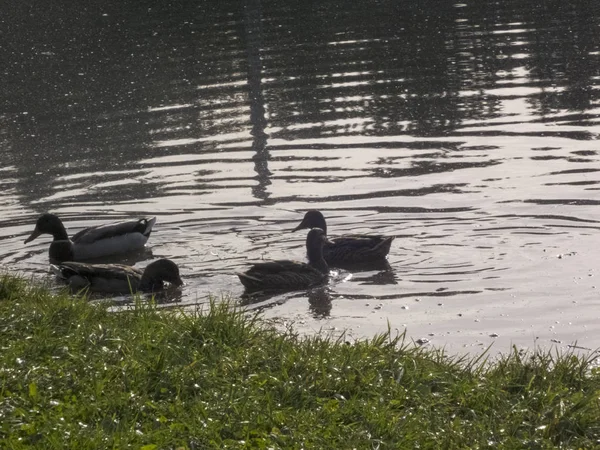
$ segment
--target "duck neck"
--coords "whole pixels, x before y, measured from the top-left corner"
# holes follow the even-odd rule
[[[324,216],[320,215],[317,219],[315,224],[314,224],[313,228],[318,228],[322,229],[327,235],[327,227],[326,222]]]
[[[52,231],[53,241],[68,241],[69,239],[66,229],[62,223],[63,222],[60,222],[56,224],[56,226]]]
[[[307,246],[307,252],[309,264],[321,272],[325,274],[329,272],[329,268],[323,257],[322,247],[315,248],[311,248]]]
[[[74,259],[72,244],[68,239],[64,240],[57,240],[56,237],[50,245],[49,251],[49,255],[50,263],[54,264],[61,263],[67,261],[73,261]]]
[[[163,282],[147,270],[142,275],[138,289],[145,292],[152,292],[160,290],[163,288]]]

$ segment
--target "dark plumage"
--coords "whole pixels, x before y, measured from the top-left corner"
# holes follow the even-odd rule
[[[94,292],[118,294],[126,294],[139,291],[146,292],[155,292],[164,288],[164,281],[180,287],[183,283],[180,277],[178,266],[172,261],[168,259],[160,259],[151,263],[143,270],[131,266],[116,264],[88,264],[77,262],[65,262],[61,264],[52,266],[58,277],[65,281],[70,287],[72,291],[76,292],[87,289]]]
[[[309,264],[286,260],[274,261],[254,264],[247,272],[237,274],[241,282],[249,291],[264,290],[291,290],[304,289],[325,282],[328,276],[329,269],[323,258],[322,246],[328,242],[324,231],[315,227],[308,232],[306,242]]]
[[[323,256],[327,264],[334,266],[349,264],[358,264],[381,260],[385,259],[390,249],[394,236],[368,235],[348,235],[331,239],[329,243],[325,244],[323,248]],[[327,227],[325,219],[322,213],[317,210],[310,210],[305,215],[302,221],[293,231],[314,227],[321,228],[327,234]]]
[[[58,216],[50,213],[44,213],[38,219],[34,230],[24,243],[28,243],[43,234],[49,234],[54,237],[49,249],[50,263],[60,263],[64,261],[79,261],[137,250],[143,248],[149,237],[156,221],[155,217],[108,224],[87,228],[78,232],[70,240],[62,222]]]

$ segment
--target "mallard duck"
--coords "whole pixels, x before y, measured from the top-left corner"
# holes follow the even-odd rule
[[[250,269],[243,273],[236,274],[248,291],[265,290],[288,290],[305,289],[323,282],[328,278],[329,269],[323,257],[323,245],[328,242],[325,232],[317,227],[309,231],[306,242],[309,264],[286,260],[281,260],[254,264]]]
[[[329,243],[325,244],[323,248],[323,257],[328,264],[333,266],[347,264],[357,264],[370,262],[384,259],[389,252],[391,244],[394,238],[393,236],[388,237],[379,235],[349,235],[331,239]],[[315,227],[320,228],[327,234],[327,227],[325,219],[322,213],[317,210],[309,210],[305,215],[302,221],[293,231]]]
[[[73,292],[77,292],[87,289],[93,292],[116,294],[127,294],[139,291],[144,292],[155,292],[164,288],[164,281],[176,286],[181,286],[183,283],[180,277],[178,266],[172,261],[168,259],[160,259],[151,263],[143,270],[130,266],[118,264],[89,264],[71,261],[52,266],[53,270],[59,278],[65,281]]]
[[[70,240],[62,221],[55,214],[45,213],[38,218],[34,231],[24,242],[29,243],[42,234],[49,234],[54,237],[49,249],[50,263],[60,263],[64,261],[78,261],[90,259],[137,250],[143,248],[148,239],[156,221],[156,217],[113,223],[87,228],[78,232]]]

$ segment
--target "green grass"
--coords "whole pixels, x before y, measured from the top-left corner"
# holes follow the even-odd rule
[[[110,313],[105,306],[45,290],[13,276],[0,276],[0,448],[141,448],[146,450],[174,448],[338,448],[342,449],[451,448],[591,448],[600,446],[600,372],[592,367],[592,361],[573,355],[538,351],[531,354],[512,353],[494,362],[447,356],[439,351],[416,348],[386,334],[354,345],[322,337],[300,338],[291,332],[281,333],[271,328],[259,318],[225,304],[214,303],[204,314],[161,310],[140,301],[128,311]]]

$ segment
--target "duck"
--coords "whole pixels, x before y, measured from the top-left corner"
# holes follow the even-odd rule
[[[333,267],[348,264],[361,264],[384,260],[389,252],[394,236],[370,235],[348,235],[331,239],[323,246],[323,255],[325,262]],[[310,210],[305,213],[304,218],[298,226],[291,231],[294,232],[303,229],[316,227],[321,229],[327,234],[327,227],[325,218],[321,212],[317,210]]]
[[[327,237],[324,231],[318,228],[313,228],[307,233],[306,244],[309,264],[290,260],[279,260],[267,262],[256,263],[245,272],[236,274],[247,291],[292,290],[306,289],[324,282],[328,279],[329,268],[323,257],[323,246],[328,243]]]
[[[182,286],[183,282],[180,277],[179,268],[171,259],[160,259],[151,263],[143,270],[131,266],[119,264],[90,264],[72,261],[63,262],[56,265],[51,265],[53,272],[68,285],[72,292],[79,292],[86,291],[109,294],[128,294],[138,292],[155,292],[163,290],[165,281],[175,286]]]
[[[34,231],[24,242],[27,244],[43,234],[49,234],[53,236],[53,240],[50,245],[49,252],[50,263],[55,264],[67,261],[80,261],[138,250],[143,248],[149,237],[156,221],[156,217],[125,221],[101,225],[87,228],[78,232],[70,240],[63,223],[57,215],[49,213],[44,213],[37,220]]]

